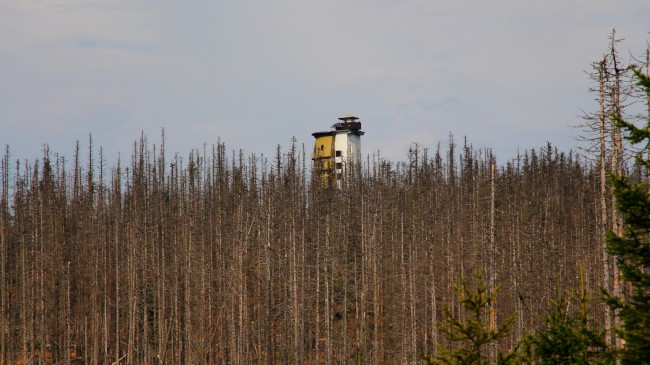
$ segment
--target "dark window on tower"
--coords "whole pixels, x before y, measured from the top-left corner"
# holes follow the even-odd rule
[[[322,150],[320,151],[324,150],[324,145],[321,145],[320,149]]]
[[[342,163],[336,163],[336,169],[342,169]]]
[[[342,151],[338,150],[336,152],[336,157],[341,157],[342,155]]]

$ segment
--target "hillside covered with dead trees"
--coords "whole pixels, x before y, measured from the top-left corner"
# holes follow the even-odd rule
[[[528,152],[496,169],[493,155],[451,142],[445,150],[412,149],[410,162],[394,164],[376,157],[349,175],[342,189],[325,189],[307,173],[305,152],[294,147],[272,158],[228,154],[223,143],[185,158],[166,158],[161,147],[150,146],[144,138],[136,144],[131,162],[107,168],[101,158],[76,156],[71,162],[47,152],[39,162],[10,164],[7,154],[2,163],[2,346],[4,359],[52,350],[57,358],[66,357],[71,346],[90,363],[111,363],[119,359],[139,363],[171,362],[278,363],[332,362],[360,357],[366,362],[407,362],[416,360],[418,351],[431,350],[435,341],[442,341],[435,326],[443,307],[456,305],[452,284],[481,266],[501,288],[494,318],[516,311],[518,319],[512,342],[525,331],[534,329],[553,295],[557,277],[565,284],[576,283],[579,262],[587,266],[589,287],[596,290],[603,282],[598,169],[571,154],[559,153],[550,146]]]
[[[154,144],[144,136],[134,143],[130,160],[106,161],[91,140],[69,158],[45,149],[37,161],[14,161],[7,146],[0,168],[0,364],[18,363],[81,362],[88,364],[250,364],[419,363],[421,353],[435,353],[438,346],[453,346],[438,326],[444,320],[445,310],[463,316],[453,284],[481,269],[491,290],[500,288],[489,310],[489,323],[495,327],[515,313],[512,329],[498,346],[508,350],[527,334],[537,330],[552,310],[549,303],[557,297],[557,286],[580,287],[582,266],[586,290],[597,294],[601,288],[620,293],[620,275],[602,242],[607,231],[621,229],[608,177],[612,171],[642,181],[646,172],[629,158],[640,151],[627,149],[611,116],[635,99],[647,104],[648,97],[633,87],[626,68],[615,57],[615,40],[611,51],[595,67],[594,95],[601,109],[585,117],[593,149],[583,154],[559,151],[550,144],[523,152],[512,160],[500,161],[488,150],[475,150],[469,141],[451,137],[446,145],[428,147],[412,145],[406,162],[391,162],[374,153],[348,171],[340,188],[325,188],[311,170],[311,148],[294,144],[277,150],[276,156],[248,155],[231,150],[221,143],[181,156],[165,152],[164,137]],[[618,320],[602,301],[589,301],[592,321],[611,327]]]

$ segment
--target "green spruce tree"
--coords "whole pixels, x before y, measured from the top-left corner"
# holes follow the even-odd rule
[[[589,315],[588,308],[591,300],[585,288],[584,277],[581,270],[580,289],[567,291],[561,288],[558,282],[558,299],[551,302],[554,311],[545,320],[545,325],[534,334],[527,336],[524,340],[526,352],[530,361],[540,364],[615,364],[615,354],[609,347],[605,339],[606,329],[598,326]]]
[[[449,349],[438,343],[438,353],[434,355],[423,355],[422,358],[425,364],[461,364],[465,365],[474,364],[478,365],[485,364],[517,364],[519,360],[517,351],[505,353],[497,352],[494,357],[490,355],[489,347],[500,343],[498,342],[509,334],[515,319],[514,315],[506,319],[502,325],[496,328],[490,328],[490,313],[492,305],[496,298],[497,289],[491,291],[480,270],[476,272],[474,287],[465,279],[461,280],[455,287],[459,300],[465,315],[461,320],[459,316],[453,315],[449,309],[445,309],[445,324],[438,327],[455,346]]]
[[[623,233],[618,235],[613,232],[608,233],[606,240],[608,252],[616,257],[617,265],[620,270],[626,289],[622,297],[606,294],[606,302],[618,312],[622,326],[617,332],[624,342],[621,351],[622,364],[650,364],[650,192],[650,184],[635,182],[623,176],[613,176],[612,181],[614,194],[616,201],[616,208],[622,215],[624,227]],[[650,144],[650,120],[643,129],[623,120],[620,115],[615,117],[619,126],[627,132],[626,139],[633,144],[643,143]],[[636,70],[633,70],[639,79],[639,84],[650,93],[650,78]],[[650,172],[650,159],[639,153],[637,162]]]

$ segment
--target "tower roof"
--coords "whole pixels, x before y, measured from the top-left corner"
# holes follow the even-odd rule
[[[353,120],[358,120],[359,118],[350,114],[346,114],[338,118],[339,120],[346,121],[350,120],[355,121]]]

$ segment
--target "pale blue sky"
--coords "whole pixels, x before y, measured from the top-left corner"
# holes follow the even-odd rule
[[[128,157],[133,141],[144,131],[152,142],[160,142],[160,130],[165,127],[169,152],[187,155],[189,151],[216,142],[219,137],[231,148],[272,155],[277,144],[288,147],[292,136],[311,149],[312,132],[329,128],[342,113],[360,116],[366,134],[363,139],[363,153],[379,150],[391,160],[403,160],[411,143],[434,148],[438,142],[446,143],[448,133],[467,138],[476,148],[492,147],[501,161],[513,156],[518,148],[527,149],[551,142],[566,150],[576,147],[580,111],[596,109],[584,71],[607,50],[607,39],[613,27],[626,40],[619,49],[623,57],[644,51],[650,28],[650,4],[647,0],[499,1],[403,0],[252,1],[242,0],[201,1],[105,0],[0,0],[0,145],[10,144],[15,158],[37,158],[44,143],[70,158],[77,139],[85,146],[90,132],[98,145],[104,146],[110,165],[119,152]]]

